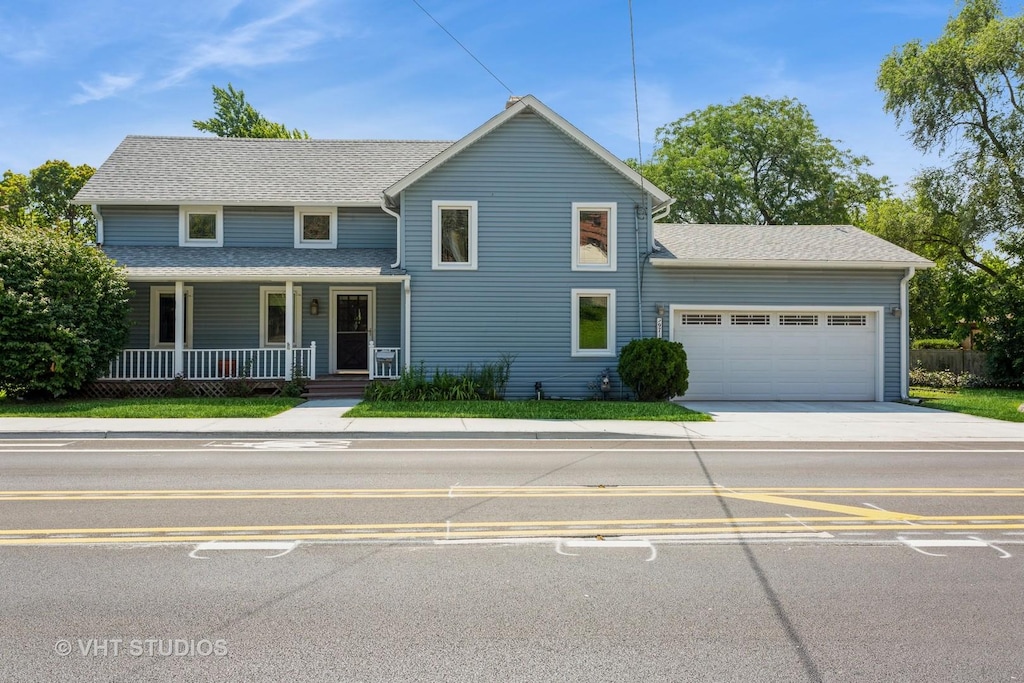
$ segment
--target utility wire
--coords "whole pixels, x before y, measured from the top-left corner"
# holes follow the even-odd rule
[[[422,6],[418,0],[410,0],[439,27],[492,77],[514,97],[514,92],[499,78],[443,25]]]
[[[641,188],[643,194],[644,187],[641,130],[638,93],[637,74],[635,51],[634,24],[632,6],[632,0],[628,0],[630,28],[631,52],[633,84],[638,152],[637,162],[640,170]]]

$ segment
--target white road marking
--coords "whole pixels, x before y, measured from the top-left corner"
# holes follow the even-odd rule
[[[273,541],[211,541],[198,544],[194,550],[189,553],[189,557],[195,559],[210,559],[195,554],[202,551],[221,550],[275,550],[281,552],[271,555],[265,556],[266,559],[273,559],[287,554],[293,550],[299,545],[299,541],[283,541],[279,542]]]
[[[213,442],[207,445],[210,448],[240,448],[260,450],[334,450],[347,449],[352,442],[348,440],[265,440],[261,441],[239,441],[224,443]]]
[[[49,448],[62,447],[69,445],[74,442],[6,442],[0,441],[0,448],[32,448],[45,447]]]
[[[944,554],[928,552],[921,548],[929,548],[986,547],[995,550],[999,555],[999,559],[1007,559],[1013,557],[1010,553],[987,541],[974,537],[966,539],[905,539],[898,537],[898,540],[908,547],[924,555],[935,557],[946,557]]]
[[[567,556],[576,556],[580,554],[564,552],[561,548],[639,548],[648,549],[650,554],[645,561],[650,562],[655,560],[657,556],[656,547],[647,539],[626,540],[622,539],[607,540],[601,539],[566,539],[557,541],[555,547],[556,553]]]

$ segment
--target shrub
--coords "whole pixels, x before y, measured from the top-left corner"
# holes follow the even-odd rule
[[[958,342],[950,339],[919,339],[912,341],[911,348],[918,349],[960,349],[962,345]]]
[[[105,372],[110,361],[118,355],[128,338],[129,288],[123,271],[97,248],[58,229],[0,227],[0,389],[10,395],[38,392],[58,396],[80,388]]]
[[[1014,282],[1007,282],[998,296],[997,301],[1001,314],[993,317],[989,322],[985,338],[985,345],[989,372],[995,381],[1008,386],[1019,386],[1024,384],[1024,315],[1019,314],[1024,310],[1024,286]]]
[[[365,399],[371,401],[409,401],[432,400],[436,401],[495,400],[503,398],[510,375],[510,369],[515,357],[504,353],[498,362],[483,365],[477,372],[472,364],[466,367],[463,373],[458,375],[446,369],[436,370],[431,379],[427,379],[424,364],[408,368],[397,381],[375,380],[368,384],[364,394]]]
[[[659,401],[682,395],[687,391],[689,374],[685,353],[682,344],[658,338],[633,339],[619,354],[618,373],[623,383],[630,387],[640,401]]]

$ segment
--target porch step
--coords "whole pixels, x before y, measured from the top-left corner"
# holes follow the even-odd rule
[[[331,375],[307,381],[306,390],[302,395],[303,398],[312,399],[337,398],[362,398],[366,387],[369,383],[368,375]]]

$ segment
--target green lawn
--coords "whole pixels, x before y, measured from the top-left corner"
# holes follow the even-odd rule
[[[1024,401],[1024,391],[1005,389],[971,389],[947,390],[922,387],[912,387],[910,393],[911,397],[922,399],[922,406],[964,413],[1007,421],[1024,422],[1024,413],[1019,412],[1018,408]]]
[[[45,401],[21,401],[4,399],[0,400],[0,417],[84,417],[107,418],[216,418],[239,417],[267,417],[275,415],[304,402],[303,399],[291,398],[159,398],[137,399]]]
[[[623,420],[678,421],[709,421],[712,417],[666,402],[573,401],[569,400],[510,400],[504,401],[433,401],[398,402],[362,402],[345,413],[345,417],[498,418],[504,419]]]

